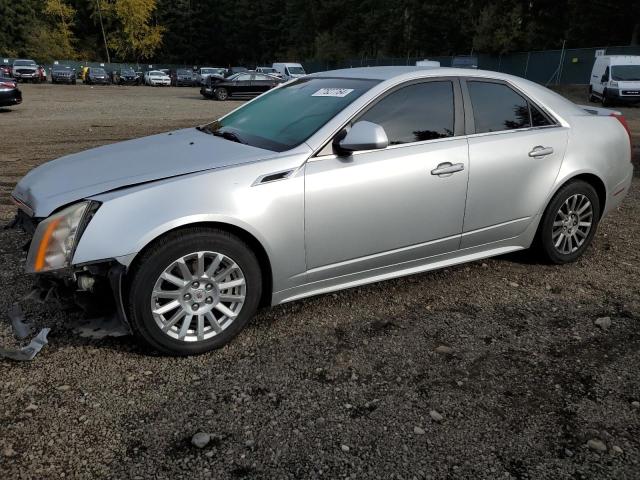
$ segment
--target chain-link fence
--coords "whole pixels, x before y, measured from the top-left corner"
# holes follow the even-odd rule
[[[499,55],[477,54],[472,56],[472,63],[477,64],[478,68],[506,73],[526,78],[544,85],[555,84],[588,84],[596,53],[610,55],[640,55],[640,46],[608,47],[552,50],[524,52]],[[426,57],[381,57],[375,58],[362,57],[338,61],[310,60],[301,62],[308,73],[334,69],[373,66],[413,65]],[[82,66],[97,67],[104,67],[108,72],[130,66],[136,71],[145,71],[157,69],[198,68],[196,65],[159,64],[111,63],[72,61],[61,61],[57,63],[74,67],[78,71]],[[469,60],[469,56],[428,56],[429,60],[439,61],[442,67],[456,66],[458,64],[464,65],[464,60]],[[8,58],[0,58],[0,63],[11,64],[14,59]],[[53,65],[45,65],[48,71]]]
[[[615,47],[588,48],[523,52],[500,55],[476,54],[473,59],[480,69],[496,71],[523,77],[545,85],[552,84],[588,84],[596,53],[607,55],[640,55],[640,46],[621,46]],[[460,60],[460,56],[427,56],[429,57],[381,58],[354,58],[339,62],[308,61],[302,63],[308,72],[320,71],[335,68],[345,68],[371,66],[406,65],[415,65],[417,61],[426,59],[439,61],[442,67],[448,67]]]

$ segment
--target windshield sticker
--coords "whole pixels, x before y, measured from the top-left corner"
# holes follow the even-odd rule
[[[353,92],[353,89],[341,88],[322,88],[316,92],[311,95],[317,97],[344,97]]]

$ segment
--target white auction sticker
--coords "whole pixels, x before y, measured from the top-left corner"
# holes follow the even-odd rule
[[[315,93],[311,96],[318,97],[344,97],[353,91],[353,89],[341,88],[322,88]]]

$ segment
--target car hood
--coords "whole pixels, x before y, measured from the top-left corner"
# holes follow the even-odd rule
[[[44,164],[30,171],[16,186],[13,192],[14,197],[31,208],[35,217],[46,217],[60,207],[85,198],[112,190],[147,182],[202,171],[253,162],[274,155],[270,151],[234,142],[200,132],[195,127],[104,146],[62,157]]]

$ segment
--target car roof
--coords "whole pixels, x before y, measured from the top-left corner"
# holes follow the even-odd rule
[[[348,78],[377,80],[381,82],[381,87],[386,84],[394,84],[421,78],[440,77],[468,77],[480,79],[499,80],[505,81],[525,90],[529,96],[547,106],[553,106],[559,114],[575,114],[584,113],[584,111],[562,96],[530,80],[500,72],[472,69],[442,67],[396,66],[381,66],[379,67],[363,67],[320,72],[309,75],[310,77],[329,78]]]

